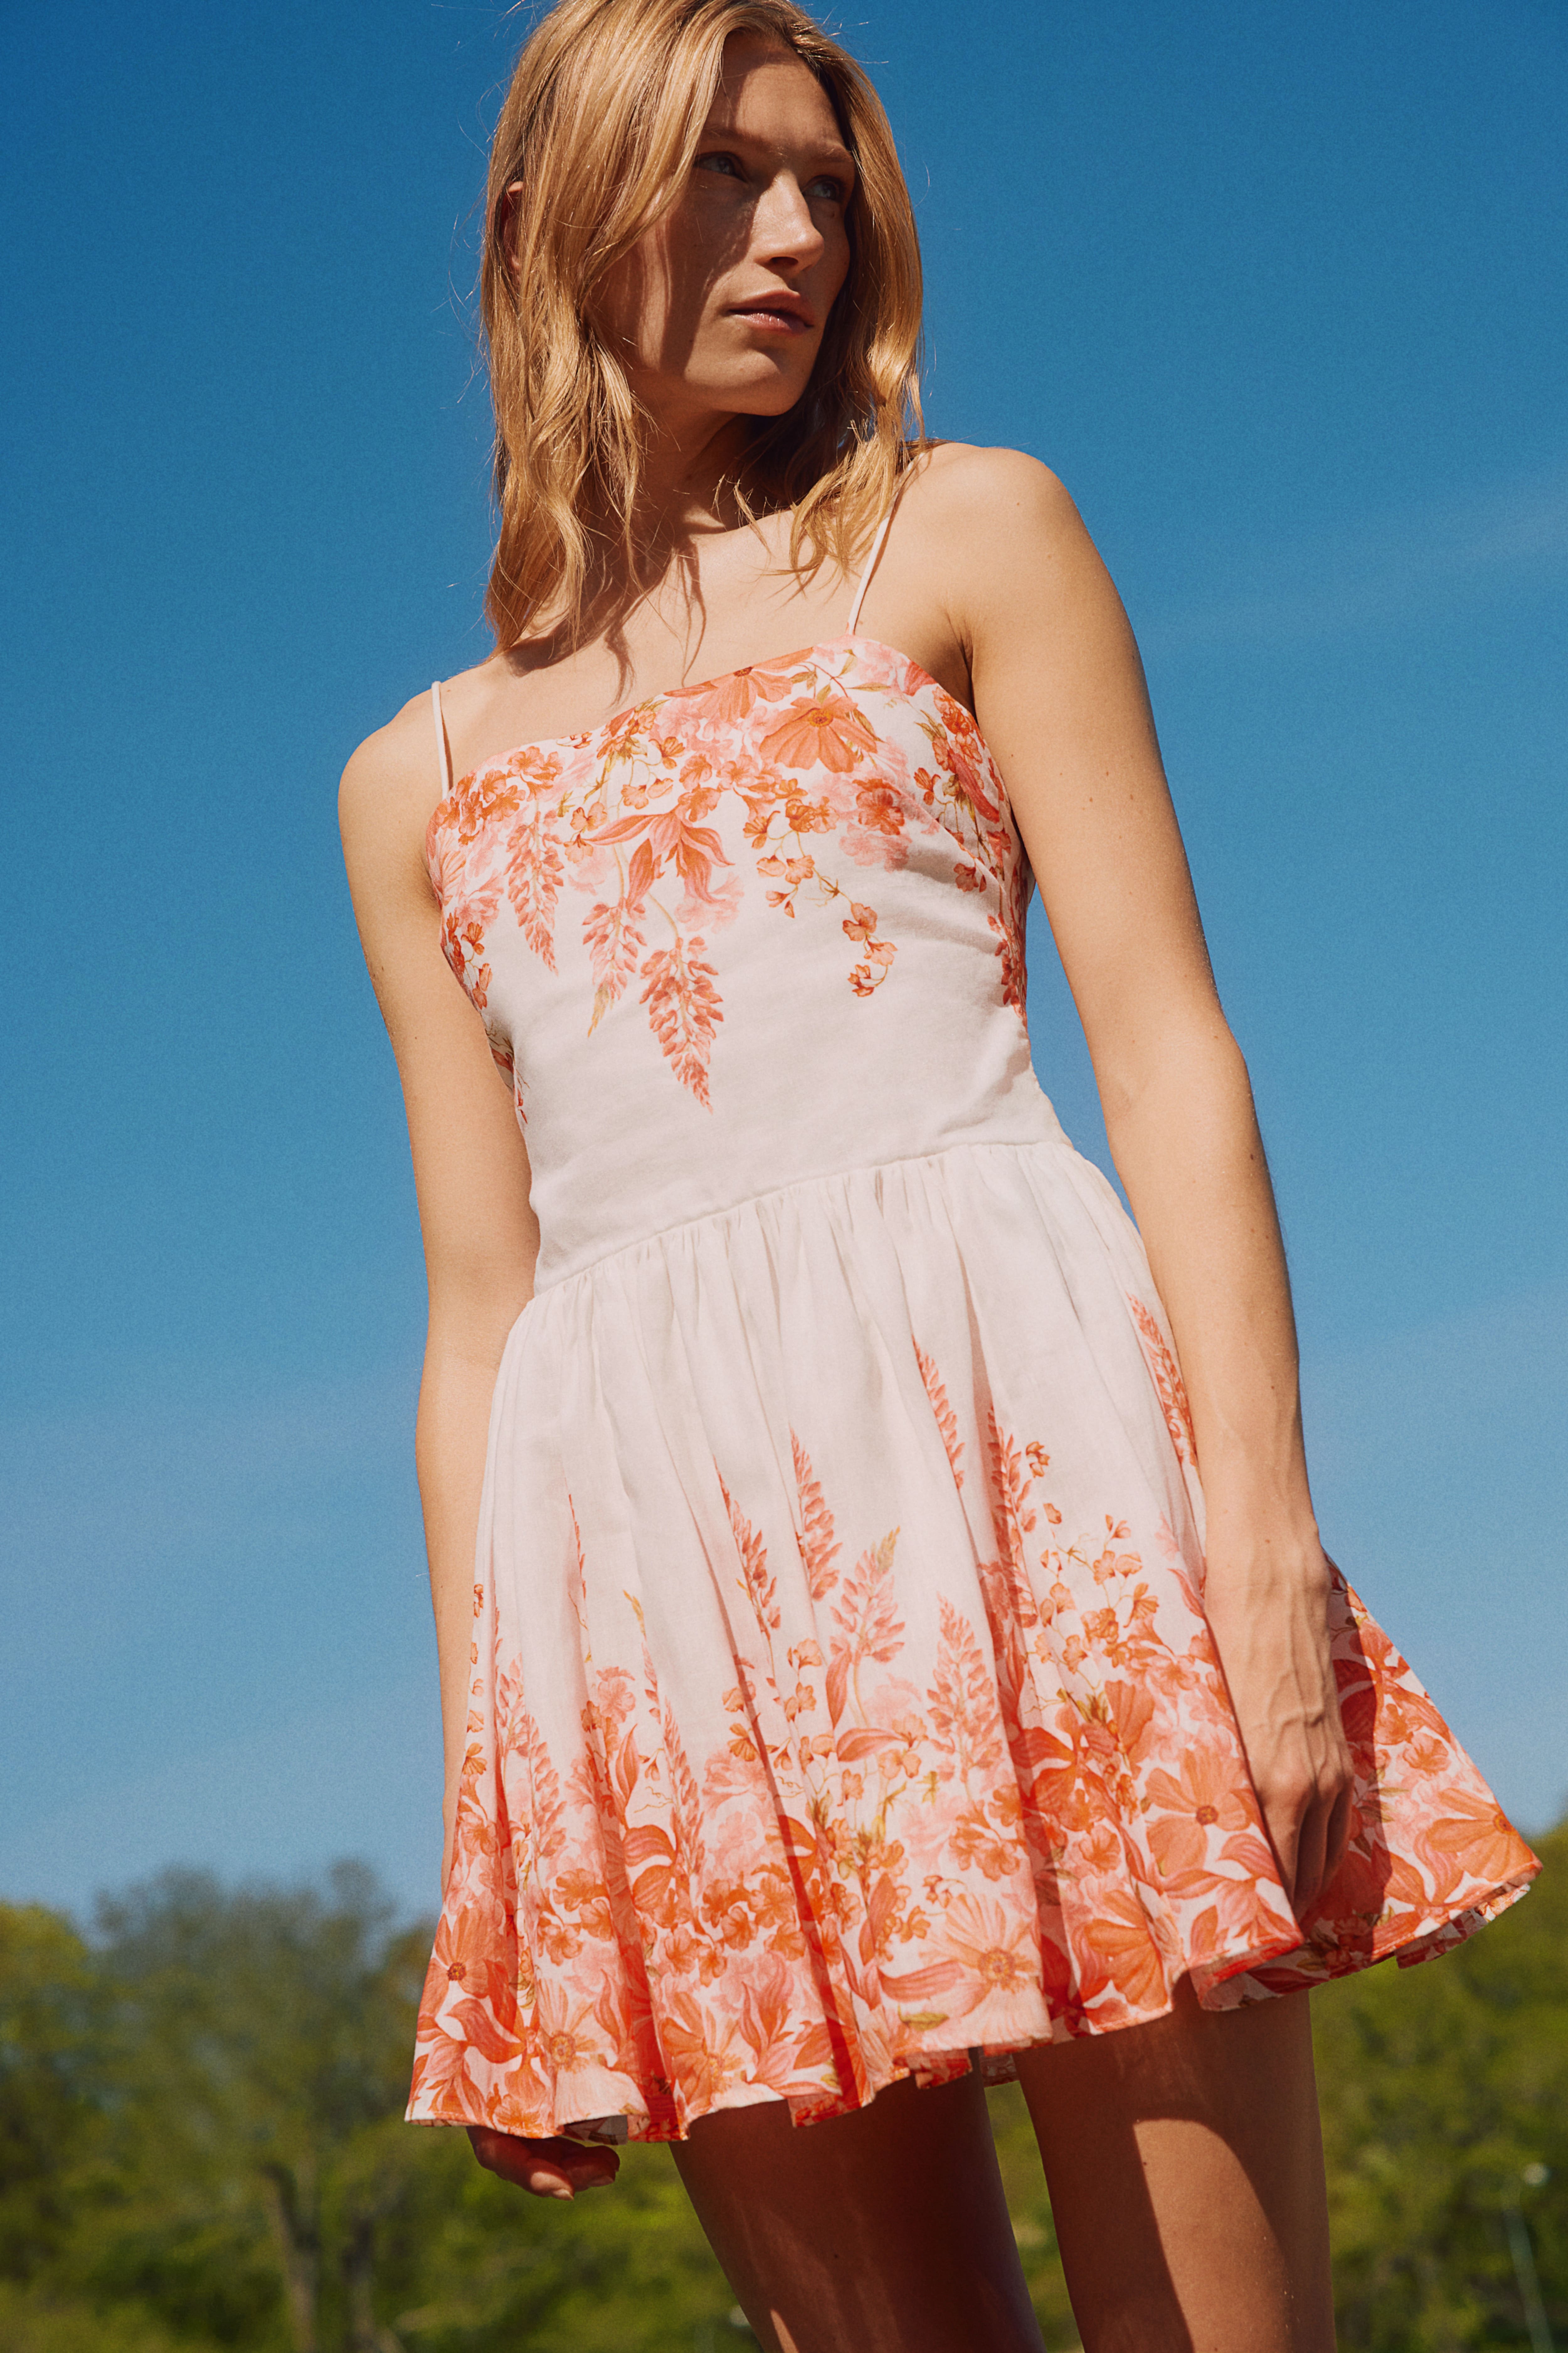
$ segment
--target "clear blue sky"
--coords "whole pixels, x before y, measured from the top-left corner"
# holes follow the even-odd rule
[[[424,1294],[395,1072],[358,957],[334,836],[335,777],[353,744],[427,681],[481,657],[487,412],[466,314],[484,143],[521,22],[479,5],[18,4],[5,13],[5,617],[0,688],[11,874],[3,1081],[5,1671],[0,1694],[0,1892],[69,1903],[174,1859],[284,1873],[363,1852],[411,1905],[433,1898],[437,1792],[436,1681],[409,1447]],[[1527,1825],[1552,1819],[1568,1794],[1565,1725],[1564,774],[1568,757],[1568,16],[1555,0],[1038,0],[973,8],[865,0],[838,26],[879,80],[915,189],[930,280],[928,412],[933,430],[1038,452],[1078,495],[1139,629],[1227,1008],[1251,1062],[1288,1229],[1304,1340],[1310,1435],[1325,1535]],[[1082,1051],[1042,933],[1032,992],[1040,1075],[1085,1150],[1104,1152]]]

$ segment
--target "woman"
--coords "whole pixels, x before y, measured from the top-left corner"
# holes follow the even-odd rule
[[[1037,2346],[989,2141],[982,2081],[1016,2073],[1035,2119],[1085,2346],[1315,2348],[1333,2342],[1307,2004],[1279,1997],[1386,1955],[1436,1952],[1522,1893],[1535,1865],[1405,1667],[1323,1556],[1308,1495],[1287,1274],[1245,1068],[1218,1008],[1131,633],[1064,490],[1019,454],[911,441],[920,269],[910,210],[881,108],[851,60],[784,0],[564,0],[526,46],[494,142],[482,292],[499,427],[493,657],[409,706],[350,762],[342,812],[357,915],[405,1083],[431,1293],[417,1445],[440,1648],[447,1767],[446,1904],[422,2014],[412,2116],[468,2124],[481,2162],[535,2193],[564,2197],[613,2178],[616,2138],[665,2137],[758,2337],[780,2349]],[[1111,1145],[1142,1236],[1066,1141],[1032,1075],[1024,1020],[1023,932],[1037,877],[1091,1048]]]

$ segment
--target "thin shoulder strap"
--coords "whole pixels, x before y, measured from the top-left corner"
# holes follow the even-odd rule
[[[885,512],[875,534],[868,560],[859,577],[844,633],[850,636],[856,631],[866,595],[882,552],[901,497],[913,469],[907,465],[899,477]]]
[[[439,681],[433,681],[430,690],[430,699],[437,748],[438,770],[444,797],[452,790],[452,775],[450,753],[444,723]]]

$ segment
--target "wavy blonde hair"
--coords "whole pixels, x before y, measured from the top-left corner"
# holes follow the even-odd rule
[[[560,0],[526,40],[498,122],[490,153],[480,299],[496,423],[494,480],[500,522],[486,608],[503,650],[534,628],[581,624],[594,540],[617,540],[634,563],[633,515],[641,475],[645,417],[622,364],[595,323],[595,296],[605,277],[675,200],[689,173],[719,80],[725,41],[736,32],[760,32],[792,48],[826,90],[858,170],[847,221],[852,259],[804,396],[781,417],[758,420],[733,491],[743,514],[793,509],[789,564],[806,578],[829,556],[847,572],[864,552],[921,425],[917,381],[922,275],[912,209],[884,109],[860,67],[790,0]]]

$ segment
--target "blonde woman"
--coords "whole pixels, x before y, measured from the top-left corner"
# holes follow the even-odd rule
[[[1342,1969],[1441,1950],[1523,1891],[1534,1864],[1410,1672],[1323,1556],[1306,1482],[1287,1274],[1246,1071],[1218,1006],[1128,623],[1066,491],[1034,459],[919,438],[917,240],[888,124],[862,73],[787,0],[564,0],[526,44],[493,142],[482,295],[499,434],[493,656],[409,705],[350,762],[342,814],[356,912],[405,1087],[429,1276],[429,1336],[416,1438],[439,1642],[448,1782],[443,1915],[421,2016],[412,2116],[468,2126],[481,2163],[542,2196],[609,2183],[618,2139],[665,2138],[759,2339],[793,2353],[1037,2346],[988,2136],[983,2083],[1016,2073],[1035,2119],[1085,2346],[1321,2350],[1333,2340],[1305,1988]],[[1024,915],[1037,882],[1082,1018],[1135,1228],[1065,1138],[1032,1072],[1024,1014]]]

